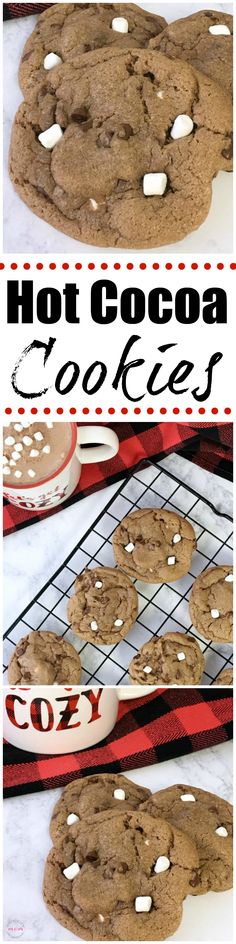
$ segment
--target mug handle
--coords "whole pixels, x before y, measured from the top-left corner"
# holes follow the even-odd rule
[[[101,462],[112,458],[119,452],[119,441],[115,432],[111,429],[107,427],[94,425],[96,426],[92,426],[78,427],[76,453],[78,459],[81,465],[96,462]],[[91,443],[98,443],[92,448],[80,448],[83,446],[90,446]]]

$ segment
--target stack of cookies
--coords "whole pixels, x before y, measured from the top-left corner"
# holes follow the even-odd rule
[[[150,791],[117,774],[101,774],[74,781],[66,787],[53,812],[50,827],[53,847],[49,853],[45,868],[43,894],[49,910],[60,923],[78,937],[88,940],[116,940],[127,941],[162,940],[172,935],[180,925],[184,900],[187,895],[201,895],[211,891],[219,892],[232,887],[232,807],[227,801],[201,789],[180,784],[151,795]]]
[[[173,243],[184,238],[205,220],[211,204],[212,180],[220,170],[232,170],[232,16],[221,12],[203,11],[167,25],[163,18],[131,4],[55,3],[39,17],[38,22],[24,49],[20,65],[19,80],[25,99],[18,109],[13,126],[10,153],[10,176],[19,195],[37,215],[70,237],[98,246],[147,249]]]
[[[143,508],[135,511],[125,517],[114,531],[112,539],[113,549],[117,567],[98,567],[87,569],[76,578],[73,594],[68,601],[67,614],[74,634],[82,640],[103,647],[119,644],[133,626],[138,616],[138,591],[131,578],[139,582],[139,588],[142,593],[142,584],[171,584],[187,575],[191,568],[192,553],[196,548],[195,532],[190,522],[174,511],[168,511],[164,508]],[[204,669],[204,657],[198,641],[193,635],[187,635],[176,626],[176,630],[166,631],[164,635],[157,636],[153,634],[132,659],[128,669],[132,684],[169,685],[196,685],[200,682]],[[81,666],[79,653],[70,643],[52,633],[38,630],[31,633],[19,641],[14,650],[8,669],[9,681],[13,684],[78,684],[80,680]],[[232,642],[233,626],[233,575],[231,565],[214,566],[203,572],[194,582],[191,594],[189,609],[193,625],[200,637],[220,643],[228,644]],[[217,684],[232,684],[232,669],[226,669],[227,674],[219,675]]]

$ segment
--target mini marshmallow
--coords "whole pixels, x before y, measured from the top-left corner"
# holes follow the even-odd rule
[[[15,439],[12,437],[10,436],[5,439],[5,445],[10,446],[15,444]]]
[[[100,589],[102,588],[102,581],[96,581],[95,586],[95,588]]]
[[[76,814],[72,813],[68,815],[67,820],[67,825],[69,825],[69,826],[73,824],[79,820],[79,818]]]
[[[125,545],[125,550],[129,553],[131,553],[134,549],[134,545],[131,541],[126,547]]]
[[[23,440],[24,445],[28,446],[31,445],[32,445],[32,438],[28,436],[24,436],[22,442]]]
[[[98,206],[98,205],[97,201],[93,198],[90,198],[90,202],[93,210],[97,210]]]
[[[14,428],[17,432],[21,432],[23,428],[23,425],[20,423],[16,423],[15,425],[14,423]]]
[[[177,657],[178,661],[183,661],[187,658],[186,657],[183,651],[179,651],[181,652],[177,653]]]
[[[150,844],[150,840],[146,839],[144,842],[145,845],[149,846]]]
[[[39,450],[35,449],[32,449],[30,452],[30,457],[35,458],[39,455]]]
[[[23,450],[23,447],[21,443],[15,443],[14,448],[15,451],[20,452]]]
[[[58,123],[54,123],[51,127],[44,131],[39,134],[38,137],[39,142],[43,145],[44,148],[51,150],[56,145],[63,135],[62,129]]]
[[[44,68],[45,70],[49,70],[55,66],[61,63],[62,61],[61,57],[56,54],[52,52],[46,55],[44,59]]]
[[[192,793],[191,795],[187,793],[180,796],[180,799],[185,802],[195,802],[195,798]]]
[[[219,609],[211,609],[211,615],[213,619],[219,618],[220,614],[218,610]]]
[[[9,462],[10,467],[14,467],[16,464],[16,463],[12,458]]]
[[[128,33],[128,22],[126,18],[122,17],[114,17],[112,21],[112,29],[115,31],[123,33]]]
[[[68,880],[73,880],[77,875],[80,871],[80,869],[79,865],[75,862],[68,867],[63,870],[63,873]]]
[[[182,539],[180,534],[175,534],[173,538],[173,539],[172,543],[175,544],[179,543]]]
[[[170,133],[171,137],[175,140],[188,136],[192,131],[194,126],[193,121],[188,115],[183,114],[177,116],[171,129]]]
[[[114,798],[118,800],[123,801],[125,800],[125,791],[122,789],[115,789],[113,794]]]
[[[162,100],[164,96],[164,92],[161,90],[157,92],[157,97],[161,99]]]
[[[6,456],[4,455],[3,454],[2,461],[3,465],[7,465],[8,464],[8,460]]]
[[[12,453],[12,459],[14,459],[16,461],[20,460],[20,456],[18,452],[14,451]]]
[[[42,448],[43,453],[48,454],[50,454],[50,447],[47,443],[43,448],[43,450]]]
[[[119,627],[121,627],[123,624],[123,620],[119,619],[117,619],[116,621],[115,619],[114,626]]]
[[[225,582],[233,582],[233,575],[234,574],[230,573],[225,577]]]
[[[31,478],[35,477],[36,474],[34,470],[30,469],[28,469],[28,476]]]
[[[219,826],[215,831],[216,834],[224,838],[226,838],[228,836],[228,832],[226,828],[222,826]]]
[[[14,475],[17,479],[18,478],[22,477],[22,473],[21,471],[17,469],[14,473]]]
[[[97,631],[98,627],[97,622],[94,620],[93,620],[90,625],[91,630],[93,631]]]
[[[152,672],[152,668],[149,666],[145,666],[143,670],[144,673],[146,674],[150,674]]]
[[[33,434],[33,438],[37,441],[41,441],[43,440],[43,436],[41,432],[42,431],[37,431]]]
[[[145,174],[143,178],[143,192],[145,196],[152,196],[157,195],[162,196],[166,190],[167,180],[167,174],[159,172],[161,173],[153,173]]]
[[[3,473],[4,477],[5,475],[9,475],[10,473],[10,469],[8,465],[3,469]]]
[[[48,429],[52,429],[54,424],[51,422],[47,422],[46,425]]]
[[[105,919],[104,920],[104,916],[100,913],[99,912],[98,917],[99,921],[102,923],[103,923]]]
[[[151,908],[152,904],[152,898],[149,896],[139,896],[135,898],[135,911],[138,913],[145,912],[149,912]]]
[[[209,28],[209,32],[213,35],[230,35],[230,30],[226,25],[222,24],[217,24],[219,25],[214,25],[210,27]]]
[[[154,868],[154,872],[157,874],[164,872],[169,869],[170,865],[170,861],[168,857],[166,856],[159,856],[157,860],[156,861]]]
[[[167,558],[167,564],[170,565],[174,565],[175,563],[176,558],[173,556],[171,556]]]

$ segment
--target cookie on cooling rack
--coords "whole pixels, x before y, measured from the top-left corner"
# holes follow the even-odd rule
[[[26,636],[20,639],[15,648],[8,667],[8,679],[11,684],[49,685],[58,684],[79,684],[81,675],[81,667],[80,656],[70,643],[54,633],[40,630],[33,631]]]
[[[190,614],[193,625],[204,638],[214,641],[228,644],[233,642],[233,570],[231,566],[225,565],[211,568],[203,572],[194,582],[190,599]]]
[[[128,632],[135,622],[138,612],[138,596],[136,590],[128,576],[118,568],[98,567],[94,569],[86,569],[76,580],[73,594],[68,605],[68,618],[72,626],[73,631],[87,641],[99,644],[107,644],[118,643]]]
[[[129,667],[129,673],[132,684],[169,685],[195,685],[199,683],[204,669],[204,658],[197,640],[190,636],[180,632],[168,632],[160,637],[154,637],[150,642],[146,643],[134,657]]]
[[[191,524],[177,513],[160,508],[145,508],[135,511],[123,519],[114,532],[112,540],[114,553],[118,564],[131,576],[148,583],[159,583],[176,581],[185,575],[189,570],[193,552],[196,547],[196,538],[194,530]]]

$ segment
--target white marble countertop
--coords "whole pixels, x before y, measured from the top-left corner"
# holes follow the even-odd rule
[[[18,65],[24,44],[36,21],[36,17],[32,16],[4,22],[4,195],[4,250],[9,253],[22,251],[22,253],[73,252],[97,253],[102,250],[78,242],[54,229],[42,220],[36,218],[14,191],[8,175],[8,153],[11,128],[14,115],[22,99],[17,76]],[[198,230],[176,244],[159,249],[157,253],[181,252],[192,253],[220,253],[231,252],[233,247],[233,182],[232,175],[221,171],[213,182],[213,196],[211,208],[208,217]],[[142,7],[163,15],[168,22],[180,17],[190,15],[197,10],[205,9],[206,3],[180,3],[176,0],[176,3],[140,3]],[[232,13],[233,8],[231,3],[208,3],[208,8]],[[114,251],[106,248],[106,254]]]
[[[115,492],[120,483],[115,483],[67,508],[60,507],[59,513],[5,537],[3,545],[4,583],[4,624],[6,630],[65,559],[76,543],[80,540]],[[162,460],[160,464],[212,502],[217,509],[232,515],[233,488],[231,483],[201,468],[175,453]]]
[[[48,912],[42,898],[41,892],[44,862],[51,845],[48,828],[52,809],[60,794],[60,789],[4,800],[4,940],[9,941],[18,935],[22,941],[75,941],[74,935],[62,928]],[[232,797],[232,741],[193,754],[127,773],[128,777],[154,791],[178,782],[196,785],[216,793],[231,801]],[[210,893],[200,898],[188,896],[184,903],[182,924],[171,940],[178,941],[233,941],[232,921],[233,895],[231,890],[220,894]],[[19,935],[9,933],[13,924],[22,929]]]

